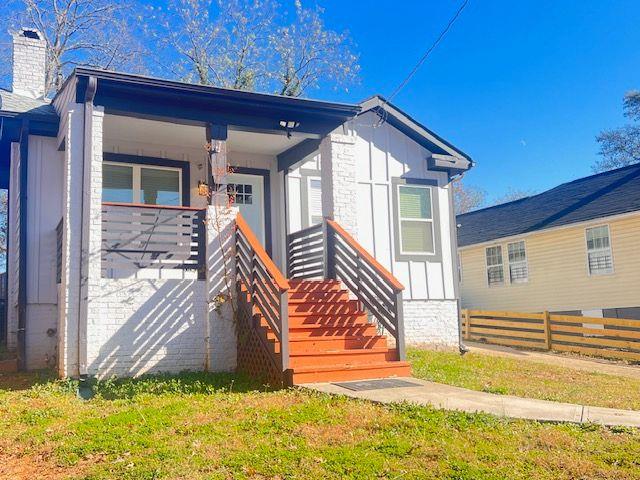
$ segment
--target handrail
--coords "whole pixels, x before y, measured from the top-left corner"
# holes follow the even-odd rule
[[[290,285],[288,281],[273,262],[241,214],[238,212],[236,219],[236,224],[239,230],[241,230],[249,243],[249,245],[264,264],[268,273],[272,276],[275,282],[282,292],[290,289]]]
[[[346,231],[337,223],[333,220],[327,218],[327,224],[344,239],[346,243],[359,253],[370,265],[374,269],[385,279],[389,282],[390,286],[396,291],[403,291],[404,287],[394,276],[371,255]]]
[[[244,284],[250,299],[250,311],[260,314],[276,337],[280,345],[280,367],[283,374],[287,378],[289,367],[289,341],[288,298],[290,286],[288,281],[273,262],[243,217],[239,212],[236,218],[235,244],[236,248],[236,277],[239,285]],[[277,355],[270,350],[273,359],[277,361]]]
[[[405,348],[403,314],[403,285],[334,220],[324,219],[323,223],[306,228],[288,235],[288,266],[290,278],[323,278],[340,280],[358,300],[395,339],[399,360],[406,359]]]
[[[146,204],[138,203],[116,202],[102,202],[102,205],[106,206],[121,207],[133,207],[137,208],[160,209],[173,210],[196,211],[207,210],[203,208],[191,207],[180,206],[158,205]]]

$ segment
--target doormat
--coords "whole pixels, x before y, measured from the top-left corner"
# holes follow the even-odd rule
[[[416,387],[421,386],[421,384],[410,382],[405,380],[389,378],[391,379],[382,379],[363,381],[358,381],[339,383],[333,383],[334,385],[354,391],[361,391],[383,389],[409,387]]]

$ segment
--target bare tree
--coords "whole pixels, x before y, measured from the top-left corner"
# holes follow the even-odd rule
[[[481,208],[484,206],[486,199],[486,192],[479,188],[467,185],[460,179],[453,181],[455,212],[457,214],[461,214]]]
[[[521,189],[509,187],[506,193],[494,199],[492,205],[498,205],[514,201],[528,197],[536,194],[537,192],[531,189]]]
[[[640,162],[640,91],[631,91],[625,95],[623,103],[624,115],[635,123],[626,125],[616,129],[601,132],[596,138],[600,146],[600,154],[603,158],[595,162],[591,169],[595,172],[600,172],[609,170]]]
[[[340,33],[327,29],[322,19],[323,10],[318,7],[314,9],[304,9],[299,0],[296,3],[296,21],[289,25],[279,29],[276,49],[278,56],[276,69],[274,73],[278,86],[277,94],[291,96],[300,96],[309,88],[317,87],[322,82],[331,79],[335,86],[343,86],[355,81],[359,71],[358,58],[352,51],[349,44],[349,36],[346,32]]]
[[[105,69],[114,69],[119,68],[136,71],[140,71],[140,43],[132,36],[134,11],[132,3],[124,0],[10,0],[6,7],[11,13],[5,17],[5,28],[14,29],[23,26],[34,27],[42,33],[47,45],[47,91],[57,90],[62,84],[64,78],[74,66],[86,66]]]
[[[166,10],[150,7],[150,15],[145,27],[149,38],[162,49],[157,61],[158,70],[183,79],[209,85],[253,91],[271,92],[292,96],[302,95],[306,90],[326,83],[337,87],[347,85],[356,79],[359,67],[356,56],[352,53],[348,35],[327,29],[322,20],[322,9],[306,10],[297,2],[294,21],[288,23],[280,4],[275,0],[169,0]]]

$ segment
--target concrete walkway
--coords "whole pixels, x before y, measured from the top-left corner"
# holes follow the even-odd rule
[[[580,357],[558,353],[521,350],[505,346],[494,345],[472,342],[465,342],[465,345],[469,348],[471,352],[480,354],[511,358],[569,368],[590,372],[594,372],[631,378],[640,379],[640,365],[629,365],[619,362],[604,359]]]
[[[494,394],[471,390],[413,378],[402,378],[418,386],[356,391],[341,387],[331,383],[318,383],[301,385],[301,387],[324,393],[336,394],[383,403],[394,403],[407,402],[450,410],[457,410],[472,413],[482,412],[507,417],[541,421],[587,423],[595,423],[610,426],[623,426],[640,427],[640,411],[623,410],[572,404]]]

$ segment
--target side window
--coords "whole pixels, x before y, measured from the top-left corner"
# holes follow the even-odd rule
[[[528,280],[528,268],[525,244],[525,240],[508,244],[509,272],[510,276],[510,283],[526,283]]]
[[[431,255],[435,254],[435,247],[431,188],[426,186],[408,185],[398,185],[397,189],[398,201],[398,211],[400,246],[400,254]]]
[[[502,255],[502,247],[500,246],[486,247],[486,257],[487,279],[489,287],[496,286],[504,284],[504,275]]]
[[[588,270],[590,275],[608,274],[613,273],[613,261],[611,248],[609,227],[606,225],[586,229],[587,258],[588,264]]]
[[[322,213],[321,190],[321,179],[316,177],[308,177],[308,198],[309,220],[309,226],[314,225],[322,222],[323,218]]]

